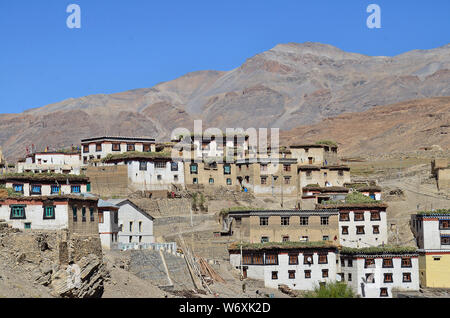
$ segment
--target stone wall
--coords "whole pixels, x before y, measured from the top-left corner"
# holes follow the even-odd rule
[[[90,181],[91,185],[91,192],[98,195],[103,196],[111,197],[112,196],[126,196],[132,191],[128,189],[128,167],[125,165],[119,165],[115,166],[107,166],[97,167],[89,166],[86,170],[86,174]]]

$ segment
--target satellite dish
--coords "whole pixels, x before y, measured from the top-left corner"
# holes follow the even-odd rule
[[[312,258],[310,257],[308,257],[307,260],[310,264],[312,262]]]

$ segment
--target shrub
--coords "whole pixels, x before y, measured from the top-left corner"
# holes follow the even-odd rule
[[[304,294],[306,298],[356,298],[356,296],[352,289],[346,283],[342,282],[336,282],[332,283],[328,283],[325,285],[319,286],[314,289],[314,291],[309,291]]]

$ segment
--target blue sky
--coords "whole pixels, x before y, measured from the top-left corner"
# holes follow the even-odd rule
[[[438,47],[449,43],[450,19],[450,0],[421,1],[411,0],[373,0],[369,1],[353,0],[318,0],[314,1],[288,0],[194,0],[187,1],[120,0],[0,0],[0,113],[14,113],[67,99],[94,94],[119,92],[135,88],[150,87],[160,82],[170,80],[189,72],[201,70],[230,70],[239,66],[249,57],[271,48],[280,43],[313,41],[334,45],[344,50],[363,54],[392,56],[414,49],[428,49]],[[370,3],[377,3],[381,8],[382,29],[369,29],[366,25],[367,14],[366,9]],[[70,29],[66,26],[67,6],[73,3],[81,6],[81,29]]]

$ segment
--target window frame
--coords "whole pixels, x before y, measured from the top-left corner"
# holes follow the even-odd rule
[[[339,217],[339,221],[345,222],[349,222],[350,220],[350,213],[348,212],[340,212]],[[343,215],[346,215],[346,218],[343,218]]]
[[[296,274],[296,270],[288,270],[288,279],[295,279],[296,277],[295,278]]]
[[[315,256],[311,253],[309,254],[303,254],[303,261],[304,259],[303,264],[306,265],[312,265],[314,264],[314,260],[313,256]],[[307,261],[308,257],[311,257],[311,261],[310,263]]]
[[[382,268],[394,268],[393,259],[394,258],[384,257],[382,261]]]
[[[41,195],[42,193],[42,184],[30,184],[30,195]],[[34,187],[38,187],[39,188],[39,192],[35,191],[34,192]]]
[[[379,225],[375,225],[371,226],[373,227],[373,234],[380,234],[380,229]]]
[[[354,212],[354,221],[356,222],[360,222],[365,221],[365,213],[363,212]],[[357,219],[357,216],[359,216],[362,215],[362,218],[361,219]]]
[[[401,260],[401,268],[412,268],[412,258],[410,257],[402,257]],[[407,259],[407,263],[408,264],[404,265],[404,261],[406,261]]]
[[[12,185],[13,187],[14,192],[18,193],[22,193],[23,195],[24,191],[24,184],[22,183],[16,183]],[[19,191],[15,190],[17,186],[20,186],[21,188],[21,190]]]
[[[363,225],[361,226],[356,226],[356,235],[364,235],[365,233],[365,226]],[[361,229],[362,229],[362,232],[358,231]]]
[[[409,272],[406,272],[402,273],[402,282],[405,283],[411,283],[412,281],[412,274]],[[405,280],[405,275],[409,275],[406,277],[409,277],[409,280]]]
[[[10,220],[25,220],[26,218],[26,205],[18,204],[13,204],[15,205],[10,205]],[[13,210],[17,208],[21,208],[22,210],[22,212],[20,216],[17,216],[17,213],[13,212],[15,211]]]
[[[380,211],[372,211],[370,212],[371,216],[370,220],[373,221],[380,221],[381,219],[381,215]],[[375,214],[378,217],[374,217]]]
[[[279,265],[278,254],[267,254],[265,255],[264,264],[267,265]]]
[[[380,297],[389,297],[388,290],[388,288],[380,288]]]
[[[121,144],[119,143],[112,143],[112,151],[121,151]]]
[[[384,273],[383,282],[386,283],[393,283],[393,273]],[[390,280],[388,279],[386,278],[390,278]]]
[[[329,216],[321,216],[320,219],[320,225],[323,226],[328,226],[329,224]]]
[[[280,222],[281,226],[289,226],[290,224],[290,217],[288,216],[283,216],[280,218]],[[287,221],[287,222],[284,221],[288,220]]]
[[[309,224],[309,216],[300,216],[300,225],[303,226],[308,226]],[[306,221],[306,222],[303,221],[307,220]]]
[[[81,193],[81,185],[77,184],[79,185],[71,185],[71,193]],[[73,190],[77,187],[79,188],[79,191],[78,192]]]
[[[342,227],[341,235],[348,235],[349,233],[349,226],[342,226],[341,229]],[[345,228],[345,232],[344,230]]]
[[[288,264],[291,265],[297,265],[299,264],[298,255],[299,254],[288,254]]]
[[[148,162],[146,161],[139,161],[139,171],[147,171],[148,169]]]
[[[311,279],[312,274],[311,271],[312,270],[304,270],[304,278],[307,279]]]
[[[259,217],[260,219],[260,226],[268,226],[269,224],[269,217]],[[266,221],[268,222],[265,222]]]
[[[318,256],[318,264],[328,264],[328,254],[323,253],[319,253]],[[322,259],[325,258],[325,260]]]
[[[43,205],[43,220],[52,220],[56,218],[55,213],[56,211],[56,207],[53,205]],[[52,208],[52,215],[50,216],[48,216],[47,212],[47,208]]]

